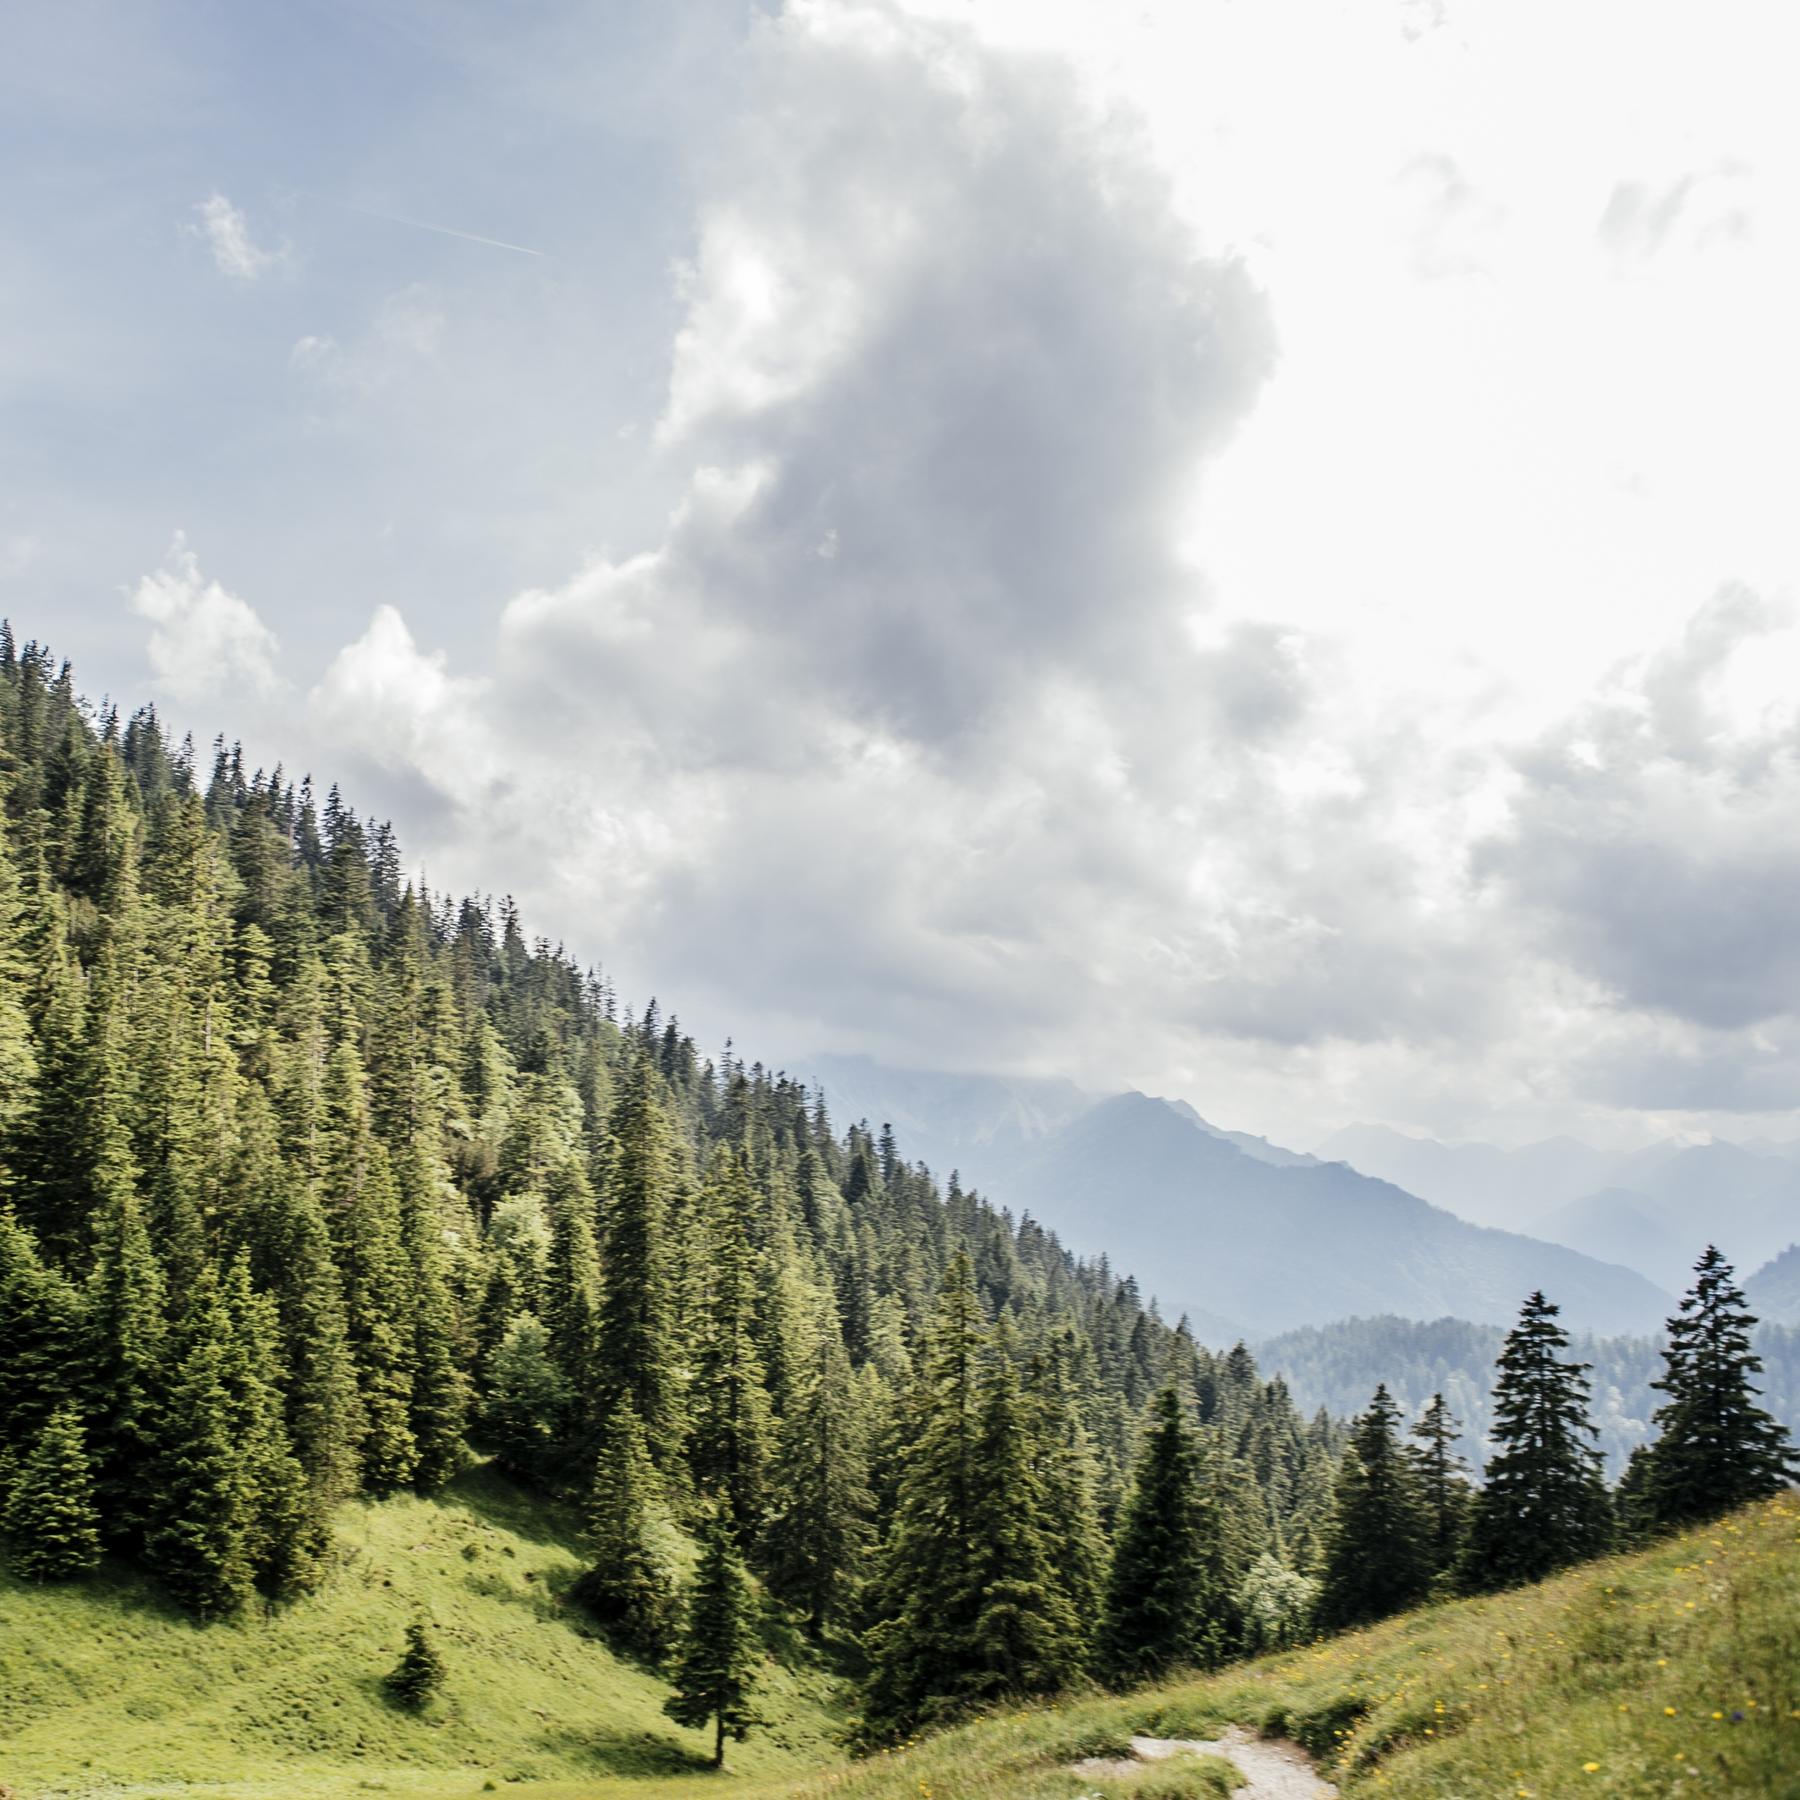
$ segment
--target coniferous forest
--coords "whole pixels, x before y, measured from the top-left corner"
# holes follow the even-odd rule
[[[1382,1388],[1354,1421],[1302,1415],[1242,1346],[1215,1351],[1145,1304],[1135,1281],[911,1162],[885,1126],[830,1117],[827,1097],[726,1049],[708,1054],[649,998],[636,1005],[522,921],[512,902],[432,893],[410,877],[392,829],[281,770],[248,769],[237,746],[171,743],[155,713],[85,706],[68,665],[5,632],[0,643],[0,1516],[11,1568],[31,1581],[83,1580],[106,1556],[136,1564],[197,1621],[248,1621],[333,1578],[333,1512],[349,1497],[437,1491],[477,1458],[582,1515],[592,1563],[572,1596],[620,1651],[665,1673],[670,1716],[726,1743],[756,1730],[762,1612],[778,1608],[855,1691],[856,1738],[869,1745],[1008,1699],[1152,1677],[1376,1619],[1436,1594],[1529,1581],[1621,1542],[1778,1491],[1793,1469],[1784,1435],[1758,1403],[1749,1318],[1728,1266],[1709,1251],[1669,1335],[1656,1440],[1609,1489],[1593,1442],[1588,1377],[1547,1298],[1531,1295],[1498,1363],[1486,1480],[1476,1485],[1442,1395],[1411,1424]],[[388,1682],[398,1705],[425,1705],[443,1670],[422,1624]]]

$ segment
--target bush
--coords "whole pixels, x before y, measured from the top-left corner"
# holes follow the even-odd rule
[[[397,1704],[414,1711],[420,1710],[444,1682],[446,1673],[444,1664],[431,1643],[425,1625],[420,1621],[406,1627],[407,1647],[399,1662],[384,1680],[384,1686]]]

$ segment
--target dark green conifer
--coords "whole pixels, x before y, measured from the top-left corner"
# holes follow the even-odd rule
[[[201,1620],[234,1614],[248,1604],[254,1593],[256,1508],[253,1480],[238,1436],[243,1414],[231,1387],[237,1350],[231,1319],[211,1264],[203,1266],[188,1297],[178,1337],[179,1353],[161,1414],[155,1484],[156,1504],[146,1542],[146,1559],[177,1599]]]
[[[868,1484],[867,1428],[859,1407],[854,1377],[833,1313],[812,1327],[798,1369],[796,1393],[781,1423],[772,1488],[776,1506],[764,1537],[769,1583],[775,1591],[804,1612],[810,1630],[818,1636],[838,1625],[850,1612],[871,1544],[875,1501]]]
[[[1044,1444],[1036,1433],[1017,1379],[1012,1335],[1003,1322],[995,1338],[995,1353],[982,1384],[970,1507],[976,1548],[973,1573],[977,1603],[971,1630],[965,1695],[977,1704],[1006,1697],[1047,1695],[1064,1688],[1080,1675],[1087,1661],[1092,1624],[1078,1616],[1057,1568],[1062,1538],[1052,1509],[1063,1497],[1050,1492],[1044,1478]]]
[[[1121,1686],[1154,1679],[1174,1668],[1211,1662],[1216,1635],[1207,1630],[1221,1610],[1225,1598],[1209,1581],[1209,1540],[1216,1540],[1220,1529],[1216,1503],[1203,1487],[1195,1442],[1175,1389],[1170,1385],[1157,1396],[1118,1537],[1108,1581],[1099,1650],[1102,1667]]]
[[[1760,1404],[1750,1378],[1763,1368],[1750,1343],[1755,1323],[1729,1264],[1715,1247],[1709,1245],[1695,1266],[1695,1281],[1668,1324],[1664,1376],[1652,1385],[1668,1397],[1654,1416],[1659,1433],[1635,1474],[1640,1503],[1652,1525],[1675,1528],[1695,1523],[1781,1491],[1797,1477],[1796,1455],[1785,1430]]]
[[[713,1767],[723,1766],[726,1739],[741,1741],[762,1721],[753,1704],[762,1657],[755,1597],[737,1550],[731,1522],[714,1513],[703,1526],[701,1556],[688,1602],[673,1676],[674,1690],[665,1703],[665,1712],[678,1723],[697,1729],[711,1723],[714,1729]]]
[[[127,1184],[110,1197],[96,1224],[96,1261],[86,1289],[88,1445],[110,1540],[121,1545],[137,1545],[156,1508],[165,1396],[170,1374],[166,1282],[135,1194]]]
[[[1539,1580],[1568,1564],[1606,1551],[1613,1537],[1613,1518],[1587,1411],[1586,1365],[1562,1359],[1570,1340],[1556,1321],[1559,1309],[1535,1291],[1523,1306],[1519,1323],[1508,1335],[1497,1368],[1492,1436],[1499,1449],[1487,1466],[1484,1485],[1475,1498],[1460,1579],[1470,1589],[1497,1588]]]
[[[406,1626],[406,1647],[399,1661],[384,1679],[384,1687],[397,1704],[408,1710],[419,1712],[442,1686],[446,1678],[446,1669],[423,1621],[416,1621]]]
[[[673,1147],[647,1062],[634,1058],[611,1119],[604,1201],[600,1317],[597,1362],[603,1407],[628,1397],[644,1426],[653,1456],[665,1467],[680,1442],[676,1383],[673,1366],[674,1336],[669,1248],[666,1239],[667,1212],[674,1184]]]
[[[1473,1492],[1466,1478],[1466,1464],[1455,1448],[1463,1426],[1451,1413],[1442,1393],[1435,1393],[1410,1433],[1419,1443],[1414,1452],[1428,1525],[1431,1562],[1434,1578],[1450,1574],[1458,1565]]]
[[[43,1261],[34,1237],[0,1201],[0,1458],[27,1456],[84,1356],[86,1330],[81,1295],[63,1274]]]
[[[669,1650],[680,1607],[679,1575],[668,1548],[666,1523],[661,1519],[661,1485],[648,1451],[642,1424],[628,1398],[615,1405],[603,1429],[588,1501],[587,1526],[594,1562],[578,1584],[576,1592],[620,1647],[651,1660],[657,1660]]]
[[[971,1655],[969,1641],[976,1606],[975,1463],[979,1425],[977,1406],[980,1359],[986,1337],[969,1258],[960,1251],[950,1263],[928,1341],[918,1390],[908,1403],[911,1449],[900,1461],[895,1514],[879,1558],[873,1602],[876,1622],[865,1638],[871,1667],[865,1694],[865,1715],[874,1736],[891,1736],[936,1716],[948,1716],[967,1703],[962,1690]]]
[[[1383,1385],[1378,1387],[1368,1410],[1355,1421],[1337,1476],[1333,1515],[1327,1539],[1318,1606],[1319,1621],[1329,1629],[1346,1629],[1379,1619],[1418,1603],[1428,1590],[1433,1572],[1430,1526],[1418,1474],[1399,1434],[1401,1414]]]
[[[365,1427],[360,1447],[363,1485],[380,1494],[411,1484],[418,1470],[418,1445],[412,1429],[413,1384],[417,1353],[410,1266],[402,1239],[398,1200],[388,1154],[370,1130],[361,1062],[352,1044],[345,1042],[332,1052],[326,1066],[320,1155],[322,1204],[333,1238]]]
[[[27,1580],[62,1581],[88,1572],[99,1563],[101,1551],[98,1508],[79,1410],[67,1402],[55,1407],[8,1487],[0,1528],[8,1541],[13,1570]]]
[[[751,1541],[762,1519],[772,1438],[769,1402],[756,1339],[756,1299],[762,1260],[749,1232],[753,1193],[742,1158],[733,1148],[722,1148],[699,1202],[704,1257],[699,1280],[697,1350],[691,1400],[689,1463],[699,1490],[714,1495],[742,1544]]]

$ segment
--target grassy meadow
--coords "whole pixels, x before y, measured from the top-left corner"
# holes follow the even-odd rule
[[[1800,1500],[1788,1496],[1647,1551],[1594,1564],[1532,1590],[1430,1607],[1359,1633],[1124,1697],[1094,1696],[995,1717],[859,1763],[836,1751],[828,1679],[770,1662],[769,1730],[733,1747],[723,1776],[702,1767],[706,1739],[663,1718],[661,1683],[610,1655],[559,1597],[581,1563],[565,1524],[491,1474],[477,1470],[438,1501],[404,1499],[346,1509],[339,1563],[325,1592],[244,1626],[192,1627],[133,1578],[53,1590],[0,1581],[0,1776],[25,1800],[335,1800],[374,1793],[448,1800],[498,1792],[532,1800],[697,1800],[707,1793],[804,1800],[1203,1800],[1229,1791],[1219,1767],[1146,1767],[1114,1778],[1075,1774],[1073,1760],[1121,1752],[1130,1733],[1209,1738],[1231,1722],[1299,1740],[1348,1796],[1561,1800],[1572,1795],[1800,1800]],[[446,1692],[417,1719],[393,1708],[380,1688],[409,1620],[423,1612],[450,1667]]]

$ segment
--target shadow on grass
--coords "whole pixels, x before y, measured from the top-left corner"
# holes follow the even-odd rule
[[[710,1756],[673,1738],[650,1731],[620,1732],[555,1727],[545,1732],[538,1741],[546,1749],[590,1765],[596,1772],[635,1777],[680,1775],[711,1771]]]
[[[553,1547],[580,1558],[585,1550],[577,1509],[515,1482],[488,1460],[459,1473],[441,1492],[442,1500],[462,1505],[484,1523],[506,1531],[530,1543]]]

